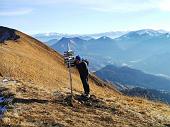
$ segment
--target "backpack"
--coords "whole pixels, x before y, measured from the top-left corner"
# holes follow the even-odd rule
[[[89,66],[89,61],[87,59],[83,59],[81,60],[87,64],[87,66]]]

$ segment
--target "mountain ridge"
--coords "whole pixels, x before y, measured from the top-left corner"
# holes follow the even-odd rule
[[[133,69],[129,67],[124,66],[120,67],[119,67],[112,65],[107,65],[107,66],[98,71],[95,72],[96,75],[104,80],[107,80],[112,82],[113,84],[117,82],[122,83],[120,84],[136,87],[141,87],[153,89],[162,90],[166,90],[170,92],[170,79],[165,78],[158,76],[153,75],[145,73],[140,70]]]
[[[82,39],[88,40],[94,38],[96,39],[101,37],[102,36],[107,36],[111,38],[115,38],[120,36],[124,34],[124,33],[128,33],[125,31],[113,31],[111,32],[96,33],[92,34],[71,34],[57,33],[53,32],[49,33],[51,32],[47,33],[42,33],[31,35],[34,37],[38,39],[41,39],[39,40],[43,42],[45,41],[49,41],[50,37],[52,39],[56,39],[60,40],[62,37],[66,37],[70,38],[74,37],[78,37]],[[46,40],[45,38],[46,36]]]

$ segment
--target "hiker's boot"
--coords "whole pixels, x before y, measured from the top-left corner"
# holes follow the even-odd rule
[[[83,97],[90,98],[90,94],[84,93],[81,95]]]
[[[84,96],[88,98],[90,98],[90,94],[85,94]]]

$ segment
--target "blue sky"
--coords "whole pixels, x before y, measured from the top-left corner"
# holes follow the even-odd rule
[[[0,25],[11,27],[30,34],[40,33],[53,32],[73,34],[84,34],[105,32],[112,31],[122,31],[144,29],[148,28],[153,29],[162,29],[170,31],[170,0],[0,0]]]

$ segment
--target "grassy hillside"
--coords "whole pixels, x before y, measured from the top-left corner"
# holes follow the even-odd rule
[[[64,65],[63,57],[59,54],[42,43],[36,40],[29,36],[17,31],[17,34],[21,37],[17,42],[11,41],[13,40],[7,41],[6,40],[5,44],[1,44],[0,47],[0,74],[6,77],[12,77],[15,79],[19,80],[21,79],[27,81],[33,82],[39,86],[40,87],[45,87],[46,89],[53,90],[58,90],[67,89],[69,88],[68,81],[68,71],[66,67]],[[100,94],[101,96],[106,95],[111,96],[112,93],[114,93],[114,89],[112,89],[105,87],[100,87],[96,85],[95,85],[94,81],[90,79],[91,92],[96,94]],[[77,72],[74,68],[73,71],[73,86],[76,91],[82,91],[82,86]]]

